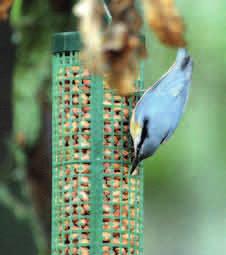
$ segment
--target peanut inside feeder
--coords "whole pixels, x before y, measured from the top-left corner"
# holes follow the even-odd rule
[[[130,176],[128,172],[131,165],[131,158],[133,154],[132,144],[129,133],[129,121],[133,107],[138,99],[136,96],[126,97],[118,96],[104,84],[101,78],[91,75],[80,61],[81,42],[78,33],[61,33],[54,36],[53,75],[53,189],[52,198],[53,202],[52,209],[52,254],[71,255],[96,255],[143,254],[143,175],[141,170],[139,176]],[[136,82],[137,89],[142,89],[143,83],[141,79]]]

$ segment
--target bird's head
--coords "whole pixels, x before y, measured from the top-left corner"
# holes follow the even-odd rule
[[[148,121],[147,119],[143,119],[143,121],[139,121],[139,120],[135,118],[135,112],[133,112],[133,113],[130,124],[130,129],[131,135],[133,139],[134,147],[134,153],[135,151],[134,159],[132,163],[131,173],[132,175],[135,171],[139,162],[145,158],[149,155],[149,153],[147,149],[150,146],[146,146],[149,144],[148,133]]]

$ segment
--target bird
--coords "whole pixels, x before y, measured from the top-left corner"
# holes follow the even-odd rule
[[[130,171],[130,175],[135,175],[138,164],[143,160],[153,155],[159,147],[162,144],[166,143],[173,134],[177,127],[183,115],[187,101],[188,101],[190,87],[191,83],[193,66],[193,61],[186,48],[179,48],[176,55],[176,59],[174,63],[166,73],[152,86],[146,90],[137,103],[133,110],[130,122],[130,133],[132,137],[134,149],[134,157]]]

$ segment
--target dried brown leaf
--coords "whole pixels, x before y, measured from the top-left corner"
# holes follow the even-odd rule
[[[123,16],[123,13],[130,8],[133,4],[133,0],[111,0],[110,3],[109,7],[110,9],[114,20],[120,18],[118,17]]]
[[[8,15],[8,11],[12,4],[13,0],[0,0],[0,20],[4,20],[7,19]]]
[[[162,42],[167,45],[177,47],[184,47],[186,44],[184,37],[184,25],[183,21],[178,12],[176,8],[173,0],[143,0],[146,19],[147,19],[150,26],[154,31],[160,40]]]
[[[134,85],[134,81],[137,79],[139,62],[142,58],[146,57],[146,50],[144,44],[141,39],[140,35],[142,24],[142,19],[138,11],[135,6],[135,0],[111,0],[109,4],[110,11],[112,15],[113,19],[113,23],[109,28],[106,34],[105,42],[104,47],[104,53],[106,57],[107,66],[110,68],[108,79],[109,84],[121,95],[128,95],[134,93],[135,89]]]
[[[102,52],[103,44],[103,34],[102,19],[104,11],[103,7],[100,3],[100,1],[94,0],[81,0],[78,4],[74,6],[73,10],[74,14],[80,17],[80,30],[82,34],[84,46],[84,50],[82,55],[85,62],[88,67],[94,72],[101,72],[101,65],[104,61]]]
[[[111,88],[113,88],[121,95],[127,95],[134,92],[134,81],[136,80],[138,71],[137,69],[140,59],[146,56],[144,46],[139,35],[142,24],[142,20],[138,12],[135,7],[134,0],[111,0],[109,3],[109,9],[113,19],[112,23],[109,25],[104,24],[104,11],[99,0],[82,0],[79,5],[76,6],[75,13],[81,18],[80,29],[82,33],[85,46],[85,50],[83,51],[86,61],[90,59],[95,66],[91,66],[91,70],[102,74],[106,73],[108,78],[107,81]]]
[[[107,66],[107,70],[108,76],[107,80],[110,85],[116,90],[118,94],[123,95],[127,95],[131,94],[135,91],[134,84],[135,79],[136,81],[138,71],[137,68],[138,62],[137,64],[138,53],[137,49],[140,48],[140,38],[134,35],[132,37],[127,30],[127,27],[122,22],[117,24],[113,24],[109,29],[104,46],[104,50]]]

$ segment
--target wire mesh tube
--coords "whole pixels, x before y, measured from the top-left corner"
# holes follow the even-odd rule
[[[101,78],[91,75],[80,61],[81,42],[78,33],[67,33],[55,34],[53,42],[53,77],[52,96],[53,100],[52,137],[52,166],[53,181],[52,204],[52,255],[122,255],[138,255],[143,254],[143,172],[141,168],[139,176],[130,176],[128,172],[131,165],[132,143],[129,134],[129,121],[132,110],[137,100],[137,96],[121,97],[116,95],[109,89]],[[135,82],[138,89],[143,89],[143,73],[140,73],[140,79]]]

